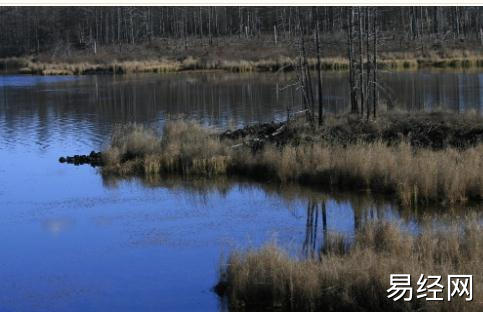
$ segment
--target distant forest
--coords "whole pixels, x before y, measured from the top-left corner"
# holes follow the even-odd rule
[[[479,7],[380,7],[373,9],[354,7],[168,7],[0,7],[0,56],[14,56],[39,53],[47,50],[71,48],[76,49],[83,49],[107,45],[134,45],[162,38],[172,38],[188,41],[192,38],[206,38],[207,44],[211,44],[213,39],[218,37],[235,36],[246,39],[254,39],[269,35],[276,41],[286,41],[297,35],[298,19],[303,24],[302,30],[308,35],[313,34],[314,28],[318,25],[321,36],[334,35],[346,29],[352,15],[358,22],[360,14],[364,20],[377,19],[379,30],[400,40],[409,39],[433,38],[440,40],[470,40],[483,43],[482,16],[483,9]]]

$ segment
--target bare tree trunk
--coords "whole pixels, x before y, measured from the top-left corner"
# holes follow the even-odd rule
[[[305,48],[304,34],[301,21],[301,17],[300,8],[298,8],[298,19],[299,41],[299,67],[300,75],[299,80],[301,92],[304,102],[304,107],[306,110],[307,119],[313,126],[313,119],[314,107],[313,94],[311,91],[311,80],[310,73],[308,69],[306,53]]]
[[[377,85],[377,36],[378,38],[377,29],[377,8],[372,9],[374,10],[373,15],[374,13],[373,22],[373,115],[374,119],[376,118],[376,114],[378,102]]]
[[[438,7],[434,7],[433,10],[433,31],[437,36],[439,32],[439,20]]]
[[[410,9],[410,32],[412,36],[412,39],[415,39],[417,35],[417,26],[416,19],[415,8],[411,6]]]
[[[369,20],[369,9],[367,6],[365,9],[365,19],[366,23],[365,27],[366,31],[366,77],[365,91],[365,94],[367,94],[367,100],[366,119],[369,120],[370,114],[369,93],[369,89],[370,71],[371,67],[369,66],[370,64],[370,56],[369,51],[370,41],[369,37],[370,33]]]
[[[364,113],[364,91],[363,70],[363,23],[362,8],[360,7],[358,8],[359,18],[359,59],[360,81],[360,106],[362,117]]]
[[[132,8],[131,8],[129,12],[130,29],[131,40],[131,44],[133,45],[135,44],[134,31],[133,15]]]
[[[318,85],[318,125],[321,126],[323,122],[323,107],[322,88],[321,67],[320,51],[319,38],[319,24],[318,15],[317,13],[316,30],[316,41],[317,63]]]
[[[242,8],[240,7],[238,7],[238,11],[239,25],[239,37],[241,37],[243,32],[243,23]]]
[[[200,5],[199,10],[199,34],[201,40],[203,36],[203,27],[202,12],[202,8]]]
[[[183,22],[184,20],[183,27],[183,33],[184,45],[184,49],[187,50],[187,44],[188,46],[187,39],[187,29],[188,25],[187,18],[187,10],[188,9],[184,8],[183,13]]]
[[[150,29],[150,11],[149,13],[150,8],[148,6],[148,8],[143,14],[143,20],[145,36],[148,40],[148,42],[151,42],[152,39]]]
[[[455,22],[456,32],[457,38],[461,37],[460,36],[460,23],[459,12],[458,7],[455,7],[455,16],[456,24]]]
[[[288,36],[291,40],[292,34],[292,7],[289,7],[288,25]]]
[[[121,28],[121,7],[118,7],[117,13],[118,15],[117,23],[118,25],[117,33],[118,31],[117,37],[119,48],[119,52],[121,52],[122,48]]]
[[[274,32],[274,40],[276,46],[278,42],[277,41],[277,26],[275,25],[273,26]]]
[[[107,13],[106,11],[104,15],[103,13],[104,21],[104,40],[105,44],[109,44],[109,31],[108,26],[109,28],[108,17]]]
[[[219,31],[218,14],[217,7],[211,7],[213,8],[214,18],[215,23],[214,21],[214,23],[216,35],[216,37],[219,37]]]
[[[39,26],[39,22],[38,13],[36,9],[35,18],[35,36],[36,50],[36,54],[39,54],[40,50],[40,42],[38,32]],[[96,17],[96,27],[97,25],[97,15]]]
[[[356,100],[356,90],[355,85],[354,68],[353,35],[354,13],[352,7],[347,9],[348,29],[347,33],[348,35],[348,47],[349,69],[349,75],[350,93],[351,113],[358,113],[358,106]]]
[[[424,22],[423,12],[423,8],[424,7],[420,6],[420,27],[419,25],[420,31],[420,35],[421,35],[420,37],[422,38],[424,34],[424,26],[423,22]]]
[[[307,80],[306,84],[307,94],[309,101],[311,109],[311,116],[315,115],[314,114],[314,98],[312,88],[312,82],[309,68],[307,60],[306,49],[305,50],[304,30],[302,26],[300,8],[298,13],[299,15],[299,20],[300,38],[301,48],[303,59],[303,64],[304,70]]]
[[[483,45],[483,32],[482,21],[483,17],[481,13],[482,11],[482,7],[478,7],[476,15],[477,27],[476,26],[477,37],[479,34],[480,44]]]
[[[423,15],[423,8],[421,5],[420,10],[420,36],[421,52],[423,56],[425,55],[424,38],[423,40],[424,32]]]
[[[117,38],[118,44],[120,43],[121,39],[121,7],[118,7],[117,10]]]
[[[209,41],[209,45],[211,46],[213,44],[212,37],[211,22],[212,24],[212,11],[210,6],[208,13],[209,11],[208,20],[208,25]]]

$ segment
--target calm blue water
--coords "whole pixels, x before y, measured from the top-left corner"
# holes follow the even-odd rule
[[[369,219],[384,218],[399,220],[414,228],[416,221],[388,202],[378,201],[359,195],[329,195],[319,191],[226,181],[183,181],[175,178],[156,181],[125,180],[121,181],[105,179],[92,167],[64,165],[57,162],[57,157],[99,150],[108,140],[113,125],[134,121],[160,127],[165,116],[174,112],[198,115],[200,121],[221,126],[233,117],[237,123],[248,123],[266,119],[271,114],[285,111],[274,104],[266,108],[244,107],[245,97],[233,97],[230,103],[221,103],[217,108],[195,100],[197,107],[171,106],[179,84],[192,83],[197,92],[218,98],[237,91],[243,95],[246,88],[256,89],[255,99],[270,98],[270,82],[252,77],[236,82],[231,78],[216,84],[212,80],[190,81],[178,75],[171,81],[166,78],[141,77],[116,79],[109,77],[54,77],[2,76],[0,84],[0,312],[29,311],[211,311],[220,309],[220,302],[211,289],[216,282],[220,258],[234,248],[256,246],[275,239],[298,255],[308,248],[319,248],[325,231],[341,231],[350,236],[356,225]],[[321,201],[326,203],[326,228],[322,220]],[[318,223],[308,225],[307,219],[317,213]],[[154,92],[167,92],[164,98],[160,95],[149,97],[149,91]]]

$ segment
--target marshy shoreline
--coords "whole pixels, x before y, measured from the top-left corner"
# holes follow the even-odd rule
[[[94,53],[89,50],[73,50],[66,46],[68,52],[62,53],[47,50],[38,54],[6,57],[0,59],[0,71],[20,74],[43,75],[76,75],[107,74],[118,75],[134,73],[157,73],[195,71],[258,72],[294,71],[298,60],[299,54],[291,42],[282,42],[275,44],[268,38],[254,39],[239,42],[237,38],[220,38],[219,42],[209,45],[202,40],[191,38],[189,46],[184,48],[185,42],[164,40],[142,45],[124,45],[122,49],[117,46],[107,46],[100,48]],[[443,48],[436,44],[421,51],[412,43],[407,43],[408,47],[401,47],[399,42],[389,40],[379,54],[377,64],[380,70],[415,70],[431,68],[438,69],[475,69],[483,67],[483,59],[480,46],[473,43],[466,45],[455,43],[451,47]],[[346,54],[345,39],[336,36],[328,40],[332,42],[330,46],[322,47],[321,67],[322,71],[349,71],[349,61]],[[317,59],[310,38],[307,38],[307,60],[309,68],[315,70],[317,66]]]
[[[370,222],[357,229],[353,239],[334,233],[324,233],[324,245],[311,258],[293,257],[275,243],[270,243],[259,249],[235,250],[220,263],[219,283],[213,288],[217,294],[225,299],[231,311],[247,311],[264,309],[282,311],[315,311],[319,310],[344,311],[481,311],[481,293],[476,290],[483,288],[481,268],[483,257],[480,239],[483,234],[483,229],[476,216],[470,216],[456,221],[442,229],[427,222],[417,234],[411,233],[399,226],[386,221],[376,221]],[[464,272],[473,275],[473,301],[468,303],[461,298],[435,303],[414,297],[410,302],[388,300],[389,278],[390,274],[399,273],[410,274],[413,287],[421,274],[433,274],[442,277],[441,283],[446,283],[446,276],[454,272]]]
[[[0,71],[17,74],[38,75],[87,75],[104,74],[117,75],[143,73],[162,73],[196,71],[219,71],[243,73],[252,72],[293,72],[298,61],[296,57],[279,56],[272,58],[253,60],[240,59],[236,60],[208,60],[201,58],[188,57],[177,59],[162,58],[126,61],[110,61],[99,63],[95,63],[87,61],[70,63],[62,62],[42,62],[30,57],[0,59]],[[399,58],[383,59],[378,62],[378,68],[382,70],[408,70],[433,69],[470,69],[483,67],[483,57],[461,57],[437,58]],[[321,58],[321,71],[348,71],[350,62],[345,58]],[[317,58],[308,58],[309,69],[317,70]]]
[[[240,176],[262,181],[320,186],[330,190],[357,190],[392,195],[403,205],[439,204],[446,206],[473,201],[480,201],[483,197],[483,124],[480,116],[456,116],[445,113],[422,113],[410,115],[393,115],[381,116],[377,121],[369,121],[349,116],[327,118],[323,127],[313,128],[300,118],[280,123],[273,123],[251,126],[238,130],[229,130],[221,133],[188,121],[167,122],[161,135],[150,129],[134,125],[118,129],[113,135],[110,147],[102,153],[103,161],[102,174],[122,177],[173,174],[213,178],[217,176]]]

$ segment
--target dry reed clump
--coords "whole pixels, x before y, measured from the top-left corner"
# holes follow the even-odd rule
[[[275,58],[268,58],[255,61],[249,61],[245,60],[239,61],[227,61],[223,62],[221,67],[226,70],[238,72],[268,71],[289,71],[295,68],[294,64],[299,62],[297,57],[294,58],[279,56]],[[327,71],[348,70],[348,60],[343,58],[323,58],[321,61],[321,69]],[[316,70],[317,66],[317,58],[308,58],[307,61],[310,69]]]
[[[158,155],[158,160],[162,172],[172,173],[191,174],[210,176],[226,172],[226,168],[229,158],[226,146],[219,141],[218,137],[208,130],[195,123],[178,121],[168,123],[164,129],[161,141],[162,149],[163,153]]]
[[[78,75],[103,72],[104,73],[121,74],[134,73],[153,72],[157,73],[164,72],[172,72],[179,71],[182,67],[180,62],[163,59],[157,60],[131,61],[124,61],[120,62],[116,61],[101,64],[85,63],[78,62],[76,63],[40,63],[29,61],[23,67],[18,70],[22,73],[27,74],[54,75]]]
[[[481,245],[483,230],[481,224],[474,220],[466,220],[463,224],[453,225],[448,229],[437,229],[429,225],[415,236],[403,231],[397,226],[381,221],[364,225],[356,234],[353,242],[347,248],[342,248],[340,243],[330,244],[318,259],[293,258],[274,244],[270,244],[258,250],[234,251],[221,266],[219,282],[215,289],[221,295],[226,296],[231,309],[236,310],[279,307],[284,310],[305,311],[325,310],[334,311],[481,311],[481,291],[483,284],[483,249]],[[455,298],[450,302],[433,302],[422,299],[416,299],[416,282],[421,274],[430,275],[441,275],[443,285],[447,285],[445,278],[449,274],[473,274],[473,302],[466,302],[461,298]],[[390,274],[412,274],[413,298],[412,302],[396,301],[387,298]]]
[[[193,122],[173,121],[165,125],[162,136],[160,136],[153,131],[140,126],[132,126],[120,129],[113,136],[109,149],[104,153],[106,166],[102,169],[106,173],[117,173],[122,175],[143,174],[147,175],[165,173],[189,174],[210,176],[226,172],[226,168],[229,159],[226,146],[220,143],[219,139],[208,130]]]
[[[143,73],[150,72],[154,73],[177,72],[182,68],[182,64],[178,61],[174,61],[162,58],[163,59],[158,59],[139,61],[130,61],[116,62],[107,65],[107,69],[105,71],[116,73]]]
[[[158,135],[152,129],[148,129],[142,126],[134,124],[124,127],[117,128],[112,135],[110,146],[103,154],[105,166],[102,170],[106,173],[116,173],[122,175],[127,175],[139,173],[142,169],[142,158],[159,153],[160,152],[161,142]]]
[[[393,146],[388,146],[383,142],[351,144],[347,146],[318,144],[302,144],[298,146],[285,146],[280,148],[269,145],[256,155],[248,153],[239,153],[233,156],[234,166],[237,172],[250,172],[263,170],[264,174],[283,182],[291,181],[345,188],[364,188],[379,192],[394,192],[404,205],[421,202],[429,202],[441,200],[451,203],[464,202],[470,199],[476,199],[483,198],[483,178],[481,174],[483,170],[483,144],[461,151],[449,148],[437,151],[426,149],[414,149],[407,143],[403,143]]]
[[[10,57],[6,58],[0,59],[0,70],[7,71],[22,68],[28,65],[29,59],[25,58],[17,57]]]

